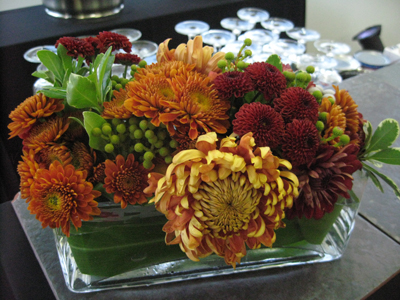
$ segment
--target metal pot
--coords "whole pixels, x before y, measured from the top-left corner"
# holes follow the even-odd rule
[[[113,15],[118,13],[124,8],[123,0],[43,0],[43,5],[45,6],[45,10],[49,15],[54,17],[67,19],[72,18],[81,19],[94,18],[98,18]]]

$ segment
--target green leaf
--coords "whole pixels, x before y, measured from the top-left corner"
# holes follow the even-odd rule
[[[73,66],[72,65],[72,57],[67,54],[67,49],[61,44],[59,44],[57,48],[57,53],[59,57],[60,57],[63,65],[64,70],[68,70],[66,69],[72,70]]]
[[[31,74],[31,75],[35,77],[40,78],[47,80],[50,79],[46,73],[47,72],[41,71],[36,71]]]
[[[62,62],[60,58],[56,54],[51,51],[47,50],[41,50],[37,52],[37,55],[40,60],[47,69],[53,73],[55,77],[59,82],[61,84],[63,80],[64,76],[64,70]]]
[[[365,133],[364,149],[365,148],[366,150],[369,146],[372,137],[373,127],[372,129],[372,124],[368,121],[363,125],[363,129]]]
[[[104,151],[104,148],[107,143],[104,139],[100,137],[96,137],[92,135],[92,130],[97,127],[100,128],[103,126],[101,125],[107,121],[98,114],[94,112],[86,111],[84,113],[83,111],[84,123],[84,127],[89,137],[89,146],[97,150]]]
[[[385,119],[379,124],[372,137],[369,146],[366,150],[366,154],[367,153],[383,149],[390,147],[397,138],[399,134],[399,125],[397,121],[393,119]]]
[[[375,160],[383,163],[395,165],[400,165],[400,148],[389,148],[374,153],[374,154],[368,157],[368,160]]]
[[[380,182],[373,172],[369,171],[365,168],[364,168],[366,172],[368,177],[371,178],[372,181],[379,190],[380,190],[383,194],[384,192],[383,188]]]
[[[393,190],[398,199],[400,199],[400,190],[396,183],[390,178],[371,167],[365,164],[363,164],[363,167],[368,171],[372,172],[386,182]]]
[[[69,77],[71,73],[71,69],[67,69],[65,73],[65,75],[63,81],[62,87],[64,88],[68,88],[67,87],[69,81]]]
[[[266,62],[274,66],[279,69],[280,72],[282,72],[283,68],[282,63],[278,55],[277,54],[273,54],[270,56],[269,57]]]
[[[67,89],[67,98],[68,104],[74,107],[79,109],[88,108],[93,108],[99,111],[101,111],[97,103],[96,94],[96,87],[94,83],[86,77],[84,77],[75,74],[71,74],[69,78]]]
[[[66,91],[61,89],[45,89],[38,91],[46,96],[52,98],[61,99],[65,99],[66,97]]]
[[[350,196],[355,202],[359,203],[360,201],[360,200],[354,192],[353,190],[348,190],[348,192]]]
[[[69,117],[69,119],[71,119],[75,121],[81,125],[83,127],[84,127],[84,123],[82,122],[83,121],[78,118],[74,117]]]

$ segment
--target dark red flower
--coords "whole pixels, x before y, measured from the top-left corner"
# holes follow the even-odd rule
[[[257,146],[262,147],[267,146],[271,148],[276,148],[280,143],[284,133],[284,122],[281,116],[268,105],[257,102],[255,102],[248,104],[244,104],[235,115],[236,119],[232,121],[233,127],[233,131],[241,136],[242,136],[249,132],[252,132]]]
[[[134,64],[138,64],[141,60],[140,57],[135,54],[128,54],[122,53],[118,53],[116,54],[115,55],[115,59],[114,63],[123,65],[130,66]]]
[[[218,91],[219,97],[223,99],[228,99],[234,96],[237,98],[243,97],[247,92],[253,91],[253,85],[251,80],[247,73],[236,71],[227,72],[217,76],[213,82],[215,87]]]
[[[126,36],[112,32],[104,31],[98,34],[97,37],[99,41],[99,42],[98,46],[97,46],[101,53],[105,53],[109,47],[112,47],[112,51],[122,49],[126,52],[130,54],[132,45],[128,38]]]
[[[78,56],[84,57],[93,56],[95,55],[95,51],[93,46],[89,43],[83,39],[81,39],[73,37],[63,37],[59,39],[58,39],[55,45],[56,49],[60,43],[61,44],[67,49],[67,54],[72,57],[74,58],[78,58]]]
[[[314,159],[306,166],[301,170],[295,171],[299,181],[299,196],[294,200],[294,204],[292,208],[286,211],[287,218],[292,218],[296,216],[301,217],[320,219],[326,213],[332,212],[339,195],[349,199],[348,191],[352,189],[353,183],[353,179],[352,174],[357,170],[361,169],[361,163],[357,158],[359,147],[353,144],[350,144],[337,151],[333,146],[325,145],[320,146]]]
[[[263,93],[264,97],[267,101],[274,99],[275,97],[279,97],[280,93],[286,88],[286,79],[282,73],[274,66],[268,63],[264,62],[256,62],[249,65],[245,70],[245,71],[250,77],[253,83],[255,90]]]
[[[295,119],[293,122],[286,125],[286,131],[282,143],[282,149],[284,158],[289,160],[293,166],[297,166],[308,163],[314,158],[319,146],[320,139],[319,138],[319,133],[315,125],[311,121],[307,120],[299,120]]]
[[[274,108],[277,112],[281,114],[286,123],[290,123],[294,119],[306,119],[310,120],[314,125],[318,119],[318,110],[319,106],[314,96],[307,91],[299,87],[292,87],[285,90],[280,96],[274,100]]]

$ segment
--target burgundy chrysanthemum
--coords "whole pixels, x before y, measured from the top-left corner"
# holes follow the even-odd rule
[[[98,50],[99,48],[101,53],[105,53],[110,46],[112,47],[112,51],[122,49],[126,52],[130,54],[132,45],[128,38],[126,36],[112,32],[104,31],[98,34],[97,37],[99,41],[98,48]]]
[[[318,119],[318,110],[319,106],[314,96],[307,91],[299,87],[292,87],[285,90],[280,96],[274,100],[274,108],[277,112],[281,114],[286,123],[290,122],[294,119],[307,119],[311,121],[315,124]]]
[[[289,160],[293,166],[298,166],[310,162],[314,157],[318,149],[320,140],[318,131],[315,125],[311,121],[307,120],[300,120],[294,119],[293,122],[286,125],[286,131],[283,138],[282,145],[282,149],[284,158]]]
[[[63,37],[59,39],[58,39],[55,45],[56,49],[60,43],[61,44],[67,49],[67,55],[76,58],[79,56],[84,57],[93,56],[95,55],[95,51],[93,46],[89,43],[86,40],[73,37]]]
[[[280,93],[286,88],[286,79],[282,73],[274,66],[268,63],[264,62],[256,62],[249,65],[245,70],[245,71],[250,77],[253,83],[255,90],[259,91],[263,93],[264,97],[267,101],[274,99],[275,97],[279,97]]]
[[[227,72],[220,75],[215,78],[214,83],[215,87],[218,91],[219,97],[222,99],[229,99],[233,95],[237,98],[243,97],[247,92],[253,91],[253,85],[251,80],[247,73],[236,71]]]
[[[249,132],[252,132],[257,146],[262,147],[267,146],[271,148],[276,148],[280,143],[284,133],[284,122],[281,116],[268,105],[257,102],[254,102],[249,104],[244,104],[235,115],[236,119],[232,121],[233,127],[233,131],[241,136]]]
[[[130,66],[134,64],[138,64],[141,60],[140,57],[135,54],[128,54],[122,53],[118,53],[116,54],[115,55],[115,62],[113,63],[120,64]]]
[[[349,144],[338,151],[332,146],[328,145],[321,145],[317,152],[316,157],[302,170],[295,172],[299,180],[299,196],[294,200],[294,204],[292,208],[286,211],[287,218],[292,218],[296,216],[301,217],[320,219],[326,213],[332,212],[339,195],[349,199],[348,191],[352,189],[353,183],[353,179],[352,174],[357,170],[361,169],[361,163],[357,158],[359,147],[353,144]]]

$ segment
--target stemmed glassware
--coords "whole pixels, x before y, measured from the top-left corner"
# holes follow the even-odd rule
[[[131,42],[132,42],[140,39],[142,35],[141,31],[131,28],[121,28],[117,29],[114,29],[110,31],[116,33],[126,36],[129,40]]]
[[[202,33],[203,42],[206,44],[212,45],[214,48],[214,52],[219,52],[222,46],[226,46],[225,45],[233,42],[236,40],[236,36],[231,32],[226,30],[222,30],[214,29]]]
[[[298,27],[294,27],[294,28],[287,31],[286,32],[289,37],[298,41],[298,43],[303,44],[307,44],[305,43],[315,41],[320,38],[320,34],[317,31],[309,29]]]
[[[290,30],[294,28],[294,23],[289,20],[281,18],[268,18],[270,19],[261,22],[261,26],[266,29],[270,30],[274,33],[280,36],[281,32],[284,32]]]
[[[201,34],[209,30],[210,28],[209,24],[205,22],[196,20],[188,20],[186,21],[182,21],[175,25],[175,31],[180,34],[188,36],[188,40],[192,39],[196,36]]]
[[[316,71],[312,75],[313,81],[325,86],[336,84],[340,83],[342,80],[341,76],[335,71],[333,70],[337,63],[333,58],[325,55],[319,54],[303,54],[300,58],[297,67],[304,70],[308,66],[313,65]]]
[[[289,39],[278,39],[278,40],[271,42],[269,46],[274,53],[278,54],[281,58],[283,60],[287,62],[288,63],[296,63],[299,56],[305,53],[306,48],[304,44],[300,44],[293,40]]]
[[[40,61],[37,55],[37,52],[41,50],[49,50],[56,53],[57,51],[57,49],[52,45],[45,45],[43,46],[37,46],[29,49],[25,52],[23,56],[26,61],[33,63],[40,63]]]
[[[278,35],[269,30],[263,29],[254,29],[249,31],[248,31],[238,37],[239,42],[240,41],[244,41],[247,37],[251,39],[253,44],[256,44],[264,48],[261,50],[264,52],[270,52],[268,45],[273,41],[278,39]]]
[[[340,55],[349,53],[351,50],[350,46],[344,43],[334,42],[336,41],[326,39],[322,39],[314,42],[314,45],[317,50],[325,53],[329,57],[333,57],[336,55]]]
[[[235,54],[237,54],[240,50],[243,45],[243,42],[241,41],[234,41],[234,42],[227,44],[221,49],[221,51],[227,53],[227,52],[231,52]],[[244,47],[246,51],[247,49],[252,51],[252,57],[261,53],[262,51],[262,47],[258,45],[253,43],[252,45]],[[249,60],[251,58],[246,58],[245,61]]]
[[[223,28],[232,31],[232,33],[238,36],[244,31],[247,31],[253,29],[254,25],[254,24],[248,21],[237,18],[223,18],[220,23]]]
[[[240,9],[237,12],[238,17],[243,20],[248,21],[253,24],[253,28],[255,27],[256,23],[264,21],[268,19],[270,15],[268,11],[259,8],[251,7],[248,7]]]

